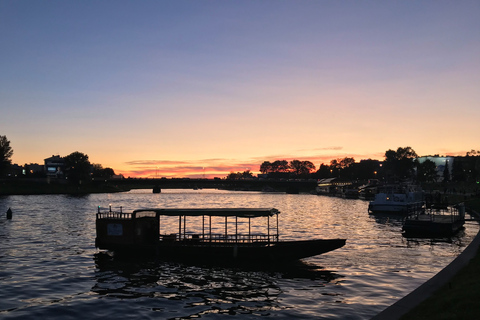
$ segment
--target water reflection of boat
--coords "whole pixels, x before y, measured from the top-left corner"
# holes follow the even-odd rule
[[[110,250],[120,254],[128,253],[144,253],[154,255],[158,258],[196,260],[200,259],[216,261],[221,260],[260,263],[265,262],[292,261],[325,253],[339,248],[345,245],[346,239],[321,239],[290,241],[279,241],[278,216],[278,209],[233,208],[195,209],[143,209],[135,210],[131,213],[115,212],[110,209],[103,211],[99,207],[96,219],[96,246],[101,249]],[[266,226],[253,226],[256,232],[252,232],[251,218],[266,218]],[[177,228],[172,234],[172,227],[163,221],[172,217],[178,217]],[[187,217],[198,222],[192,229],[187,229]],[[221,229],[212,223],[212,218],[222,219]],[[271,217],[276,217],[276,223],[271,227]],[[222,234],[217,232],[222,229]]]
[[[301,286],[323,287],[326,283],[333,282],[341,276],[318,266],[299,261],[294,264],[274,264],[268,268],[255,266],[241,267],[232,267],[219,264],[185,264],[180,262],[130,259],[120,259],[105,252],[97,252],[94,257],[96,267],[95,282],[91,291],[98,295],[108,297],[110,301],[117,301],[125,308],[134,308],[145,303],[156,306],[153,318],[173,318],[172,314],[178,319],[193,319],[211,316],[215,314],[237,315],[242,319],[250,316],[257,317],[262,314],[268,314],[273,311],[291,308],[285,301],[285,291],[290,291],[292,281],[282,281],[282,279],[295,279],[294,283]],[[134,315],[138,317],[138,312]]]
[[[154,299],[157,305],[163,306],[163,312],[168,313],[173,312],[177,313],[183,310],[185,319],[192,318],[201,318],[199,312],[211,313],[216,310],[227,312],[232,305],[243,307],[255,302],[256,306],[255,311],[279,307],[278,296],[283,292],[276,283],[278,279],[276,274],[271,275],[266,272],[252,272],[234,268],[226,268],[218,267],[212,268],[168,261],[120,260],[101,252],[94,255],[95,263],[97,268],[96,281],[91,291],[102,296],[107,296],[111,299],[117,298],[126,303],[130,300]],[[190,304],[192,298],[200,308],[192,308]]]
[[[408,214],[422,210],[425,205],[423,198],[423,193],[417,186],[409,185],[396,184],[394,185],[384,185],[375,196],[374,200],[369,203],[368,211],[371,213],[385,213]]]
[[[465,208],[463,203],[452,207],[446,208],[430,208],[422,212],[415,213],[410,215],[405,219],[402,230],[405,237],[449,237],[456,234],[463,227],[465,219]]]
[[[174,270],[183,269],[177,273],[180,275],[185,274],[185,269],[197,269],[209,273],[213,270],[218,270],[230,272],[263,272],[276,278],[279,276],[285,279],[298,279],[321,280],[326,282],[330,282],[343,277],[343,276],[332,271],[326,269],[309,261],[298,260],[292,263],[282,264],[270,264],[266,265],[252,264],[233,264],[223,261],[210,261],[202,260],[195,263],[185,263],[181,261],[160,261],[146,257],[133,260],[126,256],[117,256],[107,251],[100,251],[94,254],[94,260],[97,268],[102,272],[112,272],[125,275],[130,274],[137,276],[142,268],[152,273],[161,273],[162,275],[166,273],[163,269]],[[152,282],[157,282],[159,278],[149,277],[152,278]],[[199,276],[204,272],[198,272]],[[136,279],[131,279],[132,283]]]

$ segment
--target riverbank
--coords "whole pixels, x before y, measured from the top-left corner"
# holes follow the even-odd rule
[[[477,246],[474,257],[462,268],[445,284],[424,301],[410,311],[401,318],[402,320],[419,319],[432,320],[447,319],[451,320],[458,319],[480,319],[480,306],[479,302],[480,296],[480,253]],[[468,202],[468,206],[480,214],[480,197]]]
[[[45,181],[24,180],[8,181],[9,180],[0,182],[0,196],[13,195],[30,195],[53,194],[79,194],[102,193],[108,193],[123,192],[131,190],[126,186],[116,185],[109,183],[91,183],[80,185],[73,185],[65,183],[49,183]]]
[[[434,320],[443,319],[447,320],[474,319],[480,319],[480,305],[478,301],[480,298],[480,232],[469,246],[465,249],[463,253],[434,277],[408,295],[373,318],[376,320],[386,319],[415,320]],[[469,200],[466,204],[470,209],[476,212],[477,219],[480,212],[480,198]]]

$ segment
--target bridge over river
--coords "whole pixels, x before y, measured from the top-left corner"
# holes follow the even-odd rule
[[[313,192],[317,184],[316,180],[312,179],[308,180],[303,180],[299,179],[293,180],[280,180],[272,179],[258,180],[260,179],[244,180],[216,179],[187,179],[177,178],[168,179],[164,178],[154,179],[142,179],[130,178],[119,180],[110,180],[110,182],[119,185],[132,189],[149,188],[159,187],[162,189],[219,189],[243,191],[274,191],[292,193],[298,193]]]

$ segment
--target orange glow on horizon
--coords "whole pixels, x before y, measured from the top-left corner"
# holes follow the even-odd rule
[[[122,174],[125,178],[129,177],[134,178],[206,178],[210,179],[215,178],[225,178],[229,173],[243,172],[249,170],[255,176],[259,174],[260,165],[265,161],[285,160],[289,162],[293,160],[310,161],[315,164],[317,171],[321,164],[330,164],[330,161],[336,159],[342,159],[346,157],[352,157],[358,162],[363,159],[371,159],[382,160],[384,153],[379,153],[367,157],[358,155],[348,155],[344,154],[335,156],[330,155],[326,156],[314,156],[310,157],[306,156],[299,157],[285,156],[280,156],[273,159],[272,158],[259,161],[254,160],[237,163],[225,164],[227,163],[218,160],[214,160],[202,162],[196,161],[134,161],[127,163],[125,168],[114,169],[117,174]]]
[[[116,156],[84,152],[89,155],[89,159],[92,164],[100,164],[105,168],[112,168],[117,175],[122,175],[126,178],[203,178],[209,179],[216,178],[225,178],[231,173],[243,172],[249,170],[255,177],[259,174],[260,165],[265,161],[273,162],[277,160],[285,160],[289,162],[293,160],[310,161],[315,165],[317,171],[321,164],[329,165],[331,160],[349,157],[353,158],[357,162],[365,159],[384,160],[385,151],[367,154],[362,154],[342,153],[343,147],[331,147],[308,150],[298,150],[298,154],[304,154],[299,156],[294,156],[287,154],[281,154],[248,158],[243,160],[238,160],[223,158],[218,158],[194,160],[132,160],[125,162],[121,161],[123,154],[114,155]],[[42,160],[52,155],[48,152],[46,157],[43,152],[36,155],[29,153],[24,153],[19,156],[19,152],[14,154],[13,159],[13,163],[20,165],[31,163],[35,163],[35,158],[43,159],[37,161],[38,164],[44,164]],[[462,156],[466,155],[467,151],[448,152],[442,150],[438,152],[424,154],[418,151],[413,147],[419,156],[424,156],[437,154],[455,156]],[[69,152],[58,154],[65,157]],[[396,147],[392,147],[389,149],[396,149]],[[306,152],[312,155],[305,155]],[[326,151],[326,155],[321,153]],[[81,153],[84,150],[79,149]]]
[[[306,156],[297,157],[291,156],[278,156],[274,158],[266,158],[263,160],[254,159],[240,163],[236,163],[232,160],[219,159],[188,161],[133,161],[126,163],[123,167],[113,168],[117,174],[121,174],[126,178],[194,178],[205,178],[209,179],[218,178],[225,178],[231,173],[242,172],[250,170],[254,176],[260,174],[260,165],[265,161],[285,160],[289,162],[293,160],[310,161],[315,165],[317,171],[321,164],[329,165],[332,160],[342,159],[346,157],[354,158],[356,163],[362,160],[370,159],[383,161],[385,152],[379,152],[377,153],[368,155],[340,154],[335,155],[315,156],[310,157]],[[449,152],[443,154],[451,156],[464,156],[467,151]],[[423,155],[418,156],[427,156]]]

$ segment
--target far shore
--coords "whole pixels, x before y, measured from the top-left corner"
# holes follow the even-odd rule
[[[254,191],[273,190],[279,192],[288,192],[293,190],[297,193],[310,193],[315,194],[316,180],[312,179],[303,180],[299,179],[292,180],[258,179],[239,180],[213,179],[146,179],[94,180],[87,183],[72,185],[66,180],[49,180],[45,178],[9,178],[0,180],[0,196],[15,195],[69,194],[111,193],[124,192],[134,189],[151,189],[155,188],[166,189],[196,189],[209,188],[239,191]],[[466,201],[480,196],[480,187],[478,183],[455,182],[445,183],[437,183],[421,184],[426,195],[434,195],[439,196],[442,202],[450,205]]]
[[[128,191],[131,189],[126,186],[119,186],[107,183],[99,184],[92,183],[81,185],[75,185],[52,183],[36,183],[21,181],[15,181],[13,182],[0,182],[0,196],[15,195],[33,195],[56,194],[73,194],[71,195],[80,194],[103,193],[111,193]]]

